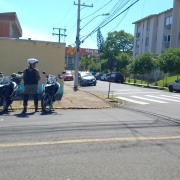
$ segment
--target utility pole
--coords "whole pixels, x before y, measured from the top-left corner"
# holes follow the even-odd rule
[[[63,36],[64,36],[64,40],[65,42],[65,37],[68,35],[65,35],[66,29],[56,28],[52,28],[54,29],[52,30],[57,29],[59,30],[59,34],[53,33],[52,32],[53,37],[54,35],[58,35],[59,37],[59,44],[60,42],[60,37]],[[61,30],[65,31],[64,32],[64,34],[61,34]]]
[[[79,62],[79,58],[80,42],[79,38],[80,34],[80,7],[82,6],[89,7],[93,7],[93,5],[89,6],[90,5],[80,4],[80,0],[78,0],[78,4],[76,4],[74,1],[74,5],[79,5],[78,6],[77,21],[77,28],[76,43],[76,49],[75,64],[75,71],[74,86],[74,87],[75,92],[78,88],[78,74]]]

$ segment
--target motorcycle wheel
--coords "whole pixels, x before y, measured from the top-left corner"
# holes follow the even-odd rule
[[[7,108],[7,104],[6,100],[3,95],[0,94],[0,114],[2,114]]]
[[[43,112],[48,113],[51,111],[52,107],[52,100],[51,96],[47,93],[43,95],[41,100],[41,104],[42,110]]]

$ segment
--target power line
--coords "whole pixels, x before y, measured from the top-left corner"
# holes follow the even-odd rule
[[[129,9],[128,9],[125,14],[119,22],[117,26],[114,27],[110,32],[111,32],[119,26],[119,25],[125,17],[129,11]],[[104,36],[102,37],[105,37],[108,33]],[[131,5],[133,2],[133,0],[132,0]]]
[[[93,15],[104,7],[109,4],[112,0],[109,1],[109,2],[99,9],[86,17],[80,20],[83,20],[91,16],[92,15]]]
[[[102,28],[108,24],[120,15],[126,11],[130,8],[136,3],[140,0],[137,0],[133,3],[120,13],[109,21],[103,25],[102,25],[95,29],[90,33],[88,34],[90,35],[86,35],[88,36],[81,41],[82,42],[83,42],[90,36],[94,33],[97,32],[98,28]]]
[[[72,5],[66,14],[63,18],[58,24],[57,26],[64,21],[67,15],[70,11],[73,6],[74,5]]]

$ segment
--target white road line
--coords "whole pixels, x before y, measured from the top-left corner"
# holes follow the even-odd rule
[[[169,101],[180,102],[180,100],[170,99],[168,98],[158,97],[150,95],[146,95],[144,96],[155,98],[161,99]]]
[[[139,92],[143,90],[133,89],[113,89],[113,91],[120,91],[120,92],[124,91],[128,91],[132,92],[136,91]]]
[[[179,97],[180,97],[180,95],[173,95]]]
[[[115,97],[121,99],[122,100],[131,102],[143,105],[149,104],[149,103],[138,101],[127,98],[123,97]]]
[[[140,99],[154,102],[161,103],[169,103],[167,102],[156,100],[151,99],[137,96],[131,96],[131,97]]]
[[[155,94],[153,93],[160,93],[158,92],[128,92],[126,93],[113,93],[114,95],[119,94],[134,94],[138,93],[136,94],[141,93],[147,93],[147,94],[151,93]]]
[[[164,97],[173,98],[180,99],[180,97],[172,96],[161,95],[159,95]]]

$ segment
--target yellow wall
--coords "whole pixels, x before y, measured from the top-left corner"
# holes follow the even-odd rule
[[[27,66],[27,59],[30,58],[35,58],[39,60],[39,62],[36,67],[40,72],[42,78],[44,78],[42,71],[46,71],[48,73],[46,74],[51,74],[56,75],[64,71],[64,67],[65,47],[65,43],[48,42],[44,41],[21,40],[17,39],[0,38],[0,72],[3,72],[4,75],[7,76],[11,75],[14,71],[15,74],[16,72],[24,70]],[[40,83],[45,83],[45,79],[41,79]],[[60,83],[63,84],[63,80],[59,80]]]

